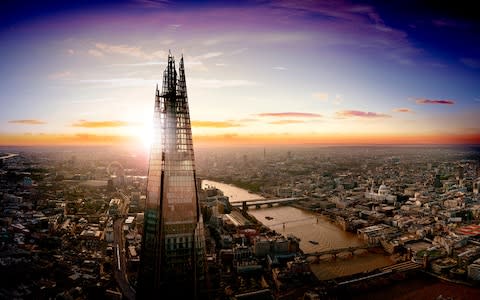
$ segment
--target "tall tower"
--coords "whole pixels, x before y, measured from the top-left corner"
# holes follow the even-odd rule
[[[198,288],[204,277],[205,245],[203,222],[199,207],[197,192],[194,158],[183,58],[180,59],[178,79],[175,67],[174,57],[169,53],[168,63],[163,75],[163,85],[161,93],[156,87],[154,113],[154,139],[151,146],[147,186],[147,196],[144,221],[144,234],[142,238],[141,260],[137,288],[137,299],[145,299],[152,295],[161,296],[166,299],[173,297],[181,299],[191,299],[198,298]]]

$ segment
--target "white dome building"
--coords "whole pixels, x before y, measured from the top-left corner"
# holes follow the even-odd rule
[[[370,190],[370,192],[365,192],[365,198],[367,199],[371,199],[380,202],[386,201],[388,203],[393,203],[395,202],[397,197],[396,196],[391,194],[390,188],[388,188],[383,182],[378,189],[377,193],[374,192],[373,184]]]
[[[382,183],[383,184],[379,187],[378,191],[378,195],[388,195],[390,193],[390,189],[385,185]]]

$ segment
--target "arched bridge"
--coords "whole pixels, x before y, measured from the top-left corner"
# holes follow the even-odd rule
[[[290,198],[270,199],[259,199],[249,200],[238,202],[230,203],[234,207],[240,207],[245,210],[249,208],[247,207],[254,206],[258,208],[259,208],[263,205],[273,206],[275,204],[287,204],[292,203],[298,201],[307,199],[307,197],[288,197]]]
[[[304,255],[311,256],[316,256],[318,257],[327,254],[333,255],[335,258],[337,254],[344,252],[351,252],[352,254],[356,251],[354,250],[364,249],[368,250],[369,249],[376,248],[379,246],[373,245],[362,245],[358,246],[355,246],[342,248],[338,248],[321,251],[307,253]]]

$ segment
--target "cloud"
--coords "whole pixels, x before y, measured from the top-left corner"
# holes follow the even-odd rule
[[[224,128],[237,127],[241,126],[240,124],[234,121],[203,121],[197,120],[199,121],[192,121],[192,126],[195,127],[199,127],[218,128]]]
[[[313,97],[321,101],[328,101],[328,94],[326,93],[313,93],[312,96]]]
[[[113,54],[129,56],[144,59],[151,59],[156,58],[163,57],[167,56],[167,52],[160,50],[149,53],[145,52],[142,48],[143,47],[124,45],[125,44],[116,45],[104,43],[96,43],[95,45],[96,49],[89,50],[89,54],[96,56],[101,56],[105,54]]]
[[[104,56],[103,53],[98,50],[94,49],[90,49],[89,51],[88,49],[88,54],[89,54],[95,57],[100,57]]]
[[[292,124],[302,123],[306,122],[302,120],[297,120],[285,119],[283,120],[279,120],[268,122],[269,124],[278,125],[283,125]]]
[[[314,113],[291,112],[290,112],[282,112],[278,113],[262,113],[258,114],[258,116],[263,117],[280,117],[278,118],[289,117],[308,118],[315,118],[322,117],[322,115]]]
[[[432,20],[432,24],[437,27],[448,27],[450,28],[464,30],[469,28],[470,26],[470,24],[465,22],[452,19],[447,19],[444,18],[440,19],[436,19]]]
[[[133,5],[138,6],[142,6],[146,8],[164,8],[168,5],[171,4],[171,1],[163,0],[133,0]]]
[[[80,80],[79,83],[84,84],[92,84],[102,86],[127,87],[138,86],[147,86],[151,87],[155,85],[158,81],[157,80],[138,78],[112,78],[110,79],[90,79]]]
[[[165,65],[168,63],[164,61],[145,61],[147,62],[135,63],[127,63],[115,64],[109,65],[113,67],[120,66],[130,66],[128,67],[135,66],[133,67],[140,66],[152,66],[161,65]]]
[[[69,77],[72,75],[72,72],[68,71],[64,71],[62,72],[58,72],[50,74],[48,76],[49,79],[61,79]]]
[[[288,69],[285,67],[279,66],[273,67],[274,71],[275,70],[283,71]]]
[[[167,39],[160,42],[160,43],[164,45],[169,45],[174,43],[174,40],[170,39]]]
[[[451,105],[455,104],[455,100],[446,99],[446,100],[429,99],[423,98],[419,98],[415,100],[417,104],[436,104]]]
[[[227,79],[223,80],[215,79],[193,78],[192,78],[187,81],[189,81],[189,85],[204,88],[216,88],[233,87],[254,86],[259,84],[257,83],[252,81],[240,79],[233,79],[229,80]]]
[[[10,123],[15,124],[32,125],[39,125],[46,124],[47,122],[35,119],[21,119],[17,120],[11,120],[7,122]]]
[[[284,0],[277,0],[275,1],[267,1],[273,8],[286,11],[296,17],[302,18],[310,20],[314,16],[318,26],[330,29],[326,32],[315,33],[322,36],[323,44],[327,46],[335,45],[346,46],[353,46],[363,51],[371,49],[377,53],[382,53],[385,58],[400,64],[412,64],[412,58],[423,51],[414,47],[410,42],[406,32],[387,26],[373,5],[352,3],[345,1],[306,1]]]
[[[67,54],[71,55],[75,54],[75,51],[72,49],[67,49]]]
[[[72,124],[73,127],[91,128],[95,128],[116,127],[122,127],[134,125],[140,125],[137,123],[123,121],[119,121],[115,120],[111,121],[92,121],[80,120],[76,123]]]
[[[336,93],[335,98],[333,102],[333,104],[338,105],[342,103],[343,101],[343,96],[339,94],[337,94]]]
[[[196,56],[191,59],[193,61],[199,60],[212,58],[222,56],[223,54],[223,52],[209,52],[198,56]]]
[[[240,49],[236,49],[229,53],[231,54],[228,55],[237,55],[242,53],[248,50],[248,48],[238,48]]]
[[[480,61],[479,59],[467,58],[462,58],[461,57],[460,62],[467,66],[471,68],[478,69],[480,68]]]
[[[220,67],[224,67],[228,65],[224,63],[216,63],[215,65]]]
[[[397,108],[392,110],[395,112],[408,113],[414,113],[414,111],[408,108]]]
[[[136,145],[140,142],[137,137],[130,136],[110,135],[98,135],[86,133],[70,134],[52,134],[46,133],[24,134],[0,134],[0,145],[50,145],[81,145],[83,146],[88,144],[93,146],[98,145],[127,145],[131,144]]]
[[[205,40],[203,43],[204,45],[209,46],[217,44],[220,42],[218,39],[207,39],[209,40]]]
[[[104,98],[92,98],[86,99],[74,100],[70,101],[70,103],[75,104],[95,103],[99,103],[110,102],[116,101],[116,99],[112,97],[106,97]]]
[[[353,110],[343,110],[345,111],[340,111],[336,113],[337,117],[340,118],[347,118],[351,117],[364,118],[388,118],[392,116],[386,114],[373,112],[368,112]]]

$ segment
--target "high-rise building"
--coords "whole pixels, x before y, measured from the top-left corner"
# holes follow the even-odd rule
[[[167,66],[164,72],[162,92],[156,88],[154,114],[154,138],[151,145],[147,187],[147,196],[144,217],[144,232],[142,240],[141,259],[137,289],[137,298],[142,299],[154,297],[188,299],[198,298],[199,289],[204,277],[205,245],[203,222],[198,201],[193,147],[183,57],[180,61],[178,78],[173,55],[169,54]]]

